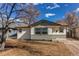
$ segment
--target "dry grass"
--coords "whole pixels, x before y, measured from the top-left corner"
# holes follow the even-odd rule
[[[46,56],[50,56],[48,55],[52,56],[50,55],[54,56],[58,56],[67,55],[71,55],[71,52],[67,49],[63,43],[58,42],[54,42],[40,41],[28,41],[22,40],[24,41],[14,40],[16,39],[12,40],[14,39],[10,40],[7,40],[6,43],[6,49],[4,51],[0,51],[0,55],[5,56],[24,56],[28,55],[32,56],[33,55],[38,56],[36,55],[40,56],[38,55]]]

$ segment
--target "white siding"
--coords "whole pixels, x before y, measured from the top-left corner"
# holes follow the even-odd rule
[[[17,39],[19,39],[27,32],[25,31],[19,32],[18,30],[17,35]]]
[[[66,30],[65,28],[61,34],[58,30],[58,32],[54,32],[53,33],[52,28],[48,28],[48,34],[43,35],[45,34],[40,35],[38,34],[33,34],[31,35],[31,39],[40,40],[53,40],[58,38],[62,39],[60,38],[66,38]],[[33,27],[32,32],[34,32],[34,28]]]
[[[48,35],[55,35],[53,34],[58,35],[66,35],[66,29],[63,30],[63,32],[58,32],[60,31],[56,32],[52,32],[52,28],[48,28]],[[35,34],[35,30],[34,29],[36,28],[33,28],[35,27],[31,28],[31,35],[34,35]]]
[[[63,33],[58,32],[60,31],[56,32],[52,32],[52,28],[48,28],[48,34],[44,35],[37,35],[35,34],[35,30],[34,29],[36,28],[32,27],[31,30],[31,38],[30,35],[29,29],[22,30],[22,32],[17,32],[17,39],[50,39],[58,37],[56,38],[62,38],[66,37],[66,30],[65,28]]]
[[[63,32],[58,32],[60,31],[56,32],[52,32],[52,28],[48,28],[48,35],[66,35],[66,29],[63,30]]]
[[[34,27],[32,27],[31,30],[31,35],[34,35],[35,34]]]
[[[29,29],[25,29],[27,30],[22,30],[22,32],[19,32],[18,30],[17,35],[17,39],[30,39]]]
[[[52,28],[48,28],[48,35],[52,35]]]

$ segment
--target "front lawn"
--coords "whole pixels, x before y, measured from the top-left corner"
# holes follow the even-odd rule
[[[57,56],[68,55],[72,55],[72,53],[68,50],[64,44],[65,43],[63,43],[56,41],[51,42],[47,41],[28,41],[22,40],[22,41],[14,39],[14,41],[12,38],[11,40],[7,40],[6,42],[6,46],[4,51],[0,51],[0,55],[3,56],[29,56],[27,55],[34,56],[40,55],[43,56]]]

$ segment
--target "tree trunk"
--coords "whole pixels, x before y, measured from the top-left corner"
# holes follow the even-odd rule
[[[6,33],[2,32],[2,35],[0,43],[0,50],[4,50],[5,46],[6,37]]]
[[[0,50],[4,50],[5,46],[5,42],[4,42],[0,44]]]
[[[5,46],[5,44],[6,38],[4,34],[2,39],[1,37],[0,48],[0,50],[4,50]]]

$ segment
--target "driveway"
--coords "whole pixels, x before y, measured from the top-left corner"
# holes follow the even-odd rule
[[[74,39],[67,39],[65,40],[59,40],[59,41],[64,43],[69,50],[71,51],[72,55],[77,56],[79,56],[79,41]]]

